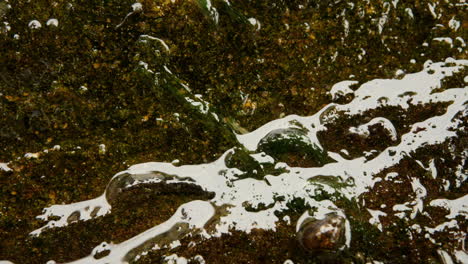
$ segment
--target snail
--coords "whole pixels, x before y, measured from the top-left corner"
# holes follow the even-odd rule
[[[341,249],[345,246],[345,218],[334,213],[330,213],[325,216],[325,218],[318,220],[314,218],[310,218],[306,219],[301,223],[297,233],[297,238],[300,245],[308,252],[335,252]]]

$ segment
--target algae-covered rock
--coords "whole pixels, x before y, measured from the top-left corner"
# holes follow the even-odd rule
[[[294,159],[304,160],[308,161],[307,165],[316,166],[321,166],[332,161],[325,151],[316,144],[311,141],[305,130],[297,128],[289,128],[285,129],[280,129],[274,130],[269,133],[263,138],[262,138],[257,147],[257,151],[262,151],[276,159],[289,163],[294,163]],[[290,159],[292,156],[293,160]]]
[[[158,179],[163,180],[161,179],[166,179],[173,176],[168,175],[158,172],[159,173],[139,174],[133,174],[125,173],[114,177],[109,183],[106,189],[106,198],[110,203],[117,198],[120,192],[127,188],[133,184],[138,181],[143,181],[151,179]]]
[[[212,4],[210,0],[196,0],[196,2],[203,14],[208,18],[212,20],[213,20],[214,23],[217,24],[219,19],[219,14],[217,10]]]
[[[224,18],[229,17],[233,21],[234,21],[238,24],[242,24],[251,25],[248,19],[242,12],[242,11],[232,6],[229,1],[203,0],[197,0],[195,1],[198,6],[200,10],[207,19],[211,20],[214,24],[218,24],[220,19],[220,15],[225,15]],[[219,12],[218,10],[219,7]]]
[[[225,163],[228,168],[237,168],[245,173],[239,177],[244,178],[250,177],[255,178],[260,178],[263,173],[263,170],[261,166],[246,150],[239,148],[234,148],[234,150],[225,157]]]
[[[112,204],[119,199],[120,194],[132,188],[138,188],[139,185],[145,186],[152,189],[153,192],[162,193],[168,193],[191,194],[195,193],[212,197],[212,193],[206,191],[190,179],[176,175],[172,175],[156,171],[149,173],[135,174],[125,173],[117,175],[111,180],[106,189],[106,198],[108,202]],[[167,181],[178,181],[176,182],[168,183]]]
[[[235,147],[231,152],[226,155],[225,160],[226,167],[230,168],[234,168],[238,169],[242,173],[239,175],[235,175],[240,179],[249,178],[253,178],[261,180],[267,175],[278,175],[285,172],[285,169],[275,163],[273,157],[270,156],[264,153],[252,153],[244,148],[242,147]]]

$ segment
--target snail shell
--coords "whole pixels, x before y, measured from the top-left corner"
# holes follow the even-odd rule
[[[301,225],[297,234],[297,238],[301,246],[306,250],[310,252],[333,251],[337,251],[345,245],[345,221],[344,217],[334,214],[328,214],[324,219],[318,220],[311,218],[305,220]]]

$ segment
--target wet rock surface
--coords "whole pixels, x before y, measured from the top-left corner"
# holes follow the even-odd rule
[[[293,225],[301,213],[328,200],[344,210],[352,228],[351,245],[331,263],[364,263],[378,261],[385,263],[463,263],[466,258],[466,208],[457,211],[455,205],[465,204],[467,167],[466,110],[450,116],[455,101],[465,98],[467,65],[458,61],[466,58],[466,4],[462,1],[175,1],[50,1],[2,0],[0,6],[0,163],[0,258],[18,263],[69,262],[95,253],[96,259],[105,259],[116,252],[114,247],[170,219],[179,207],[194,201],[228,201],[207,224],[220,223],[235,208],[245,214],[258,213],[249,232],[240,231],[233,224],[231,232],[207,239],[193,230],[192,236],[171,237],[167,243],[181,242],[142,254],[133,251],[131,262],[158,263],[175,253],[197,263],[199,254],[208,263],[283,263],[287,258],[296,263],[316,263],[321,261],[298,247]],[[428,81],[433,89],[421,101],[416,90],[398,94],[399,104],[391,105],[394,96],[382,95],[374,107],[357,113],[346,112],[346,105],[360,100],[359,87],[373,80],[383,86],[382,79],[404,80],[407,76],[423,70],[431,76],[448,73],[439,81]],[[163,178],[161,182],[149,182],[157,172],[136,173],[121,182],[112,182],[112,175],[133,165],[153,161],[171,164],[200,164],[196,169],[202,177],[219,176],[229,192],[221,192],[207,183],[195,185],[182,173],[176,178]],[[292,114],[311,116],[328,107],[315,127],[306,122],[306,129],[317,133],[317,140],[289,126],[279,125],[267,130],[253,145],[275,160],[253,150],[244,150],[238,134],[254,130],[271,121]],[[112,205],[111,213],[101,204],[93,204],[42,218],[35,218],[53,205],[63,206],[100,197],[107,189]],[[401,154],[402,147],[410,145],[434,131],[454,135]],[[203,169],[233,147],[240,150],[223,159],[225,167],[214,173]],[[359,128],[376,118],[385,118],[388,122],[368,126],[369,136],[350,132],[350,128]],[[47,229],[38,237],[29,233],[55,221],[64,225]],[[402,157],[399,161],[383,167],[377,165],[387,153],[390,160]],[[300,135],[293,140],[261,141],[282,135]],[[334,86],[345,79],[356,83],[347,89]],[[389,122],[393,125],[397,139],[387,130]],[[252,197],[246,202],[226,197]],[[276,231],[265,227],[272,218]],[[430,66],[444,61],[443,70]],[[264,212],[271,212],[266,221],[259,216]],[[243,217],[237,216],[238,227],[242,225]],[[448,75],[454,65],[461,69]],[[104,249],[98,250],[103,241],[108,241]],[[271,199],[260,200],[266,196],[272,190]],[[155,242],[142,248],[146,250],[155,246]],[[374,164],[378,171],[365,169]],[[299,183],[290,181],[297,178],[305,180]],[[373,184],[364,184],[369,177]]]

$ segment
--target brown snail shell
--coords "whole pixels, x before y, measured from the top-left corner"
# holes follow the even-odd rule
[[[345,218],[333,213],[325,216],[325,219],[318,220],[311,218],[305,220],[301,225],[297,234],[297,238],[301,246],[306,250],[310,252],[337,251],[345,245]]]

